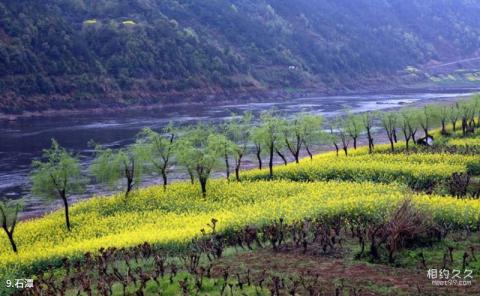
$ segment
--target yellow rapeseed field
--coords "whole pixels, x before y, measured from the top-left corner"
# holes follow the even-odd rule
[[[460,199],[448,197],[421,195],[411,195],[406,188],[390,184],[338,182],[321,182],[309,183],[285,181],[234,182],[212,181],[209,185],[207,198],[203,199],[198,186],[185,183],[177,183],[170,186],[166,192],[160,187],[151,187],[139,190],[127,200],[121,195],[109,197],[96,197],[72,206],[71,213],[73,229],[71,233],[66,231],[62,210],[47,215],[43,218],[22,222],[18,226],[15,236],[19,249],[18,256],[10,251],[6,236],[0,236],[0,274],[29,270],[34,266],[67,256],[72,257],[88,251],[96,251],[102,247],[127,247],[136,245],[146,241],[172,248],[183,246],[198,234],[213,217],[219,220],[218,231],[233,229],[249,225],[261,225],[282,217],[289,223],[309,217],[328,217],[340,215],[345,218],[367,217],[371,219],[384,219],[407,195],[412,196],[413,204],[428,211],[439,222],[445,222],[460,227],[470,225],[473,229],[480,220],[480,200]]]
[[[368,154],[366,149],[363,147],[356,150],[352,150],[348,157],[342,154],[338,156],[333,152],[317,155],[311,160],[307,158],[302,160],[300,164],[291,163],[286,166],[279,166],[274,168],[274,178],[298,181],[324,181],[333,180],[356,181],[369,181],[386,183],[397,182],[409,185],[411,187],[421,189],[446,181],[456,172],[464,172],[475,170],[480,164],[480,157],[472,155],[429,153],[399,153],[395,154],[383,153]],[[268,170],[252,170],[241,174],[244,180],[257,180],[268,179]],[[382,145],[378,150],[384,151],[386,145]]]
[[[480,137],[478,138],[455,138],[448,141],[447,145],[452,146],[480,146]]]

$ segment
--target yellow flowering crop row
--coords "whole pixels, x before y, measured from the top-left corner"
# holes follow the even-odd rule
[[[443,154],[437,153],[433,154],[421,153],[410,154],[400,153],[396,154],[380,153],[368,154],[364,148],[358,151],[354,151],[348,156],[341,155],[337,156],[333,153],[326,153],[315,156],[313,160],[304,159],[298,164],[292,163],[286,166],[279,166],[274,168],[274,178],[279,179],[285,179],[297,181],[322,181],[333,180],[356,181],[368,181],[388,183],[398,182],[406,184],[414,188],[423,189],[446,180],[454,173],[472,171],[480,164],[480,157],[472,155],[450,154]],[[268,179],[268,170],[252,170],[242,174],[244,180],[257,180]]]
[[[449,140],[447,145],[452,146],[480,146],[480,137],[478,138],[456,138]]]
[[[63,212],[60,210],[38,219],[19,223],[14,235],[20,252],[16,255],[11,252],[5,235],[0,236],[0,274],[31,270],[35,266],[56,260],[65,256],[72,257],[90,251],[94,252],[101,247],[127,247],[136,245],[146,241],[171,247],[182,246],[196,236],[211,218],[219,219],[218,230],[236,229],[248,225],[261,225],[282,217],[289,223],[309,217],[327,217],[340,215],[346,218],[366,217],[370,219],[384,219],[405,197],[406,189],[395,185],[367,183],[334,182],[298,183],[287,181],[228,183],[224,181],[213,181],[209,185],[207,198],[204,199],[196,186],[185,183],[172,184],[165,193],[162,187],[152,187],[139,190],[126,201],[123,196],[105,197],[98,197],[76,204],[71,208],[72,232],[67,232],[64,225]],[[449,223],[461,227],[469,225],[474,229],[480,219],[480,200],[461,200],[449,197],[413,195],[412,199],[415,205],[428,211],[437,221]]]

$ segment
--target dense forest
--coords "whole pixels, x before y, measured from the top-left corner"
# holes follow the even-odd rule
[[[418,66],[474,56],[480,45],[480,1],[470,0],[316,0],[102,0],[5,0],[0,3],[0,111],[6,113],[42,110],[50,108],[78,108],[166,102],[183,97],[200,97],[213,94],[246,93],[261,90],[319,89],[340,90],[356,88],[361,85],[392,82],[407,66]]]

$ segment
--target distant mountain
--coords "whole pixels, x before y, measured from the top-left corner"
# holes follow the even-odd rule
[[[480,47],[480,0],[201,0],[5,0],[0,2],[0,111],[9,113],[50,108],[78,108],[163,102],[184,96],[197,97],[204,95],[241,93],[263,90],[285,90],[310,88],[330,90],[360,89],[364,85],[395,82],[400,77],[418,77],[418,68],[476,56]]]

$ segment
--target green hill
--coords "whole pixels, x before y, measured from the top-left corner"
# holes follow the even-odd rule
[[[0,2],[0,111],[9,113],[50,108],[78,108],[173,101],[186,97],[200,98],[209,94],[220,94],[226,97],[230,94],[291,88],[312,88],[328,90],[355,89],[365,85],[394,82],[407,66],[419,66],[434,62],[448,61],[474,56],[480,45],[480,1],[464,0],[335,0],[204,0],[54,0],[48,1],[9,0]]]

